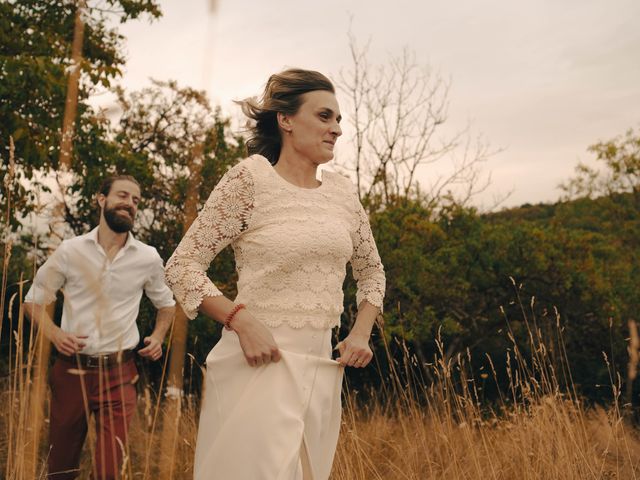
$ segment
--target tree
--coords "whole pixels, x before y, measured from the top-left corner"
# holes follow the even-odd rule
[[[625,134],[607,141],[602,141],[590,146],[588,150],[595,155],[600,168],[594,167],[581,163],[577,166],[575,176],[561,186],[565,193],[567,199],[573,199],[559,213],[559,221],[591,234],[595,232],[609,236],[607,249],[614,249],[623,255],[623,261],[609,264],[604,269],[605,278],[613,287],[610,316],[615,325],[625,325],[630,320],[635,320],[640,310],[640,293],[637,287],[640,276],[640,130],[629,129]],[[576,215],[579,208],[581,215]]]
[[[34,190],[24,188],[26,180],[32,185],[42,176],[48,176],[58,168],[60,139],[67,84],[66,74],[70,64],[70,54],[77,3],[73,1],[49,0],[17,0],[0,3],[0,124],[2,128],[0,135],[1,174],[6,174],[9,136],[13,136],[16,146],[17,177],[22,181],[16,191],[15,206],[17,213],[24,215],[33,209],[36,201]],[[156,0],[94,0],[86,2],[85,31],[83,43],[78,107],[76,119],[76,144],[98,146],[105,124],[88,105],[87,99],[96,89],[109,87],[120,74],[125,60],[121,52],[124,38],[110,24],[115,21],[121,23],[146,15],[157,19],[161,14]],[[83,160],[76,151],[71,168],[77,171]],[[3,206],[6,198],[0,195],[0,202]]]
[[[77,185],[78,215],[86,225],[96,213],[93,196],[104,175],[116,171],[134,175],[141,182],[143,198],[135,235],[147,243],[154,245],[165,260],[173,253],[184,233],[186,211],[192,203],[201,208],[224,173],[245,155],[244,138],[230,133],[230,121],[222,116],[219,110],[212,107],[204,93],[190,88],[179,87],[175,82],[153,81],[150,87],[131,93],[118,89],[118,106],[123,113],[111,134],[116,154],[110,157],[116,161],[98,168],[88,163],[82,181]],[[219,333],[215,323],[200,317],[190,324],[189,351],[201,361]],[[209,274],[225,293],[233,297],[237,278],[232,253],[227,248],[210,267]],[[143,329],[153,325],[153,309],[146,303],[141,311],[140,322]]]
[[[223,174],[245,154],[244,138],[230,133],[230,121],[222,116],[219,109],[213,109],[204,93],[190,88],[181,88],[174,82],[153,81],[151,87],[129,94],[118,88],[118,102],[123,114],[113,132],[114,144],[118,147],[117,161],[105,169],[130,173],[138,178],[143,188],[144,203],[138,229],[139,235],[151,244],[158,245],[165,259],[172,253],[181,237],[186,197],[192,193],[196,195],[197,205],[202,206]],[[90,213],[92,205],[87,203],[102,178],[98,175],[80,189],[84,218]],[[187,186],[197,164],[203,178],[195,192],[190,192]],[[87,164],[86,171],[87,179],[91,174],[92,166]]]
[[[640,207],[640,130],[635,133],[633,129],[629,129],[624,136],[620,136],[611,140],[594,144],[587,149],[596,155],[596,160],[604,165],[604,172],[580,162],[576,169],[576,176],[561,186],[568,198],[584,196],[592,198],[599,196],[612,196],[617,194],[630,193],[637,207]]]
[[[489,178],[481,174],[480,166],[493,152],[481,136],[472,141],[468,128],[449,137],[442,134],[442,125],[447,121],[450,83],[432,69],[418,64],[413,53],[406,48],[400,56],[392,56],[385,65],[370,65],[368,58],[368,45],[361,49],[352,34],[348,34],[352,65],[350,70],[341,72],[338,87],[347,95],[349,119],[354,132],[352,140],[354,151],[345,163],[345,167],[353,172],[361,198],[376,204],[388,205],[399,199],[414,195],[421,196],[430,210],[441,204],[445,197],[466,205],[470,199],[488,186]],[[433,177],[429,185],[420,185],[416,179],[420,169],[427,165],[439,165],[448,160],[448,167],[445,172]]]

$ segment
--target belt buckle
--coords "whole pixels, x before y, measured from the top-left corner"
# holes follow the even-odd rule
[[[90,368],[100,367],[101,361],[103,361],[103,365],[107,364],[108,357],[105,355],[91,355],[87,357],[86,358],[86,366]]]

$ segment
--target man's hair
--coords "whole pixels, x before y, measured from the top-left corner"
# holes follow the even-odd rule
[[[140,188],[141,188],[139,183],[133,176],[129,175],[116,174],[108,177],[103,181],[99,190],[99,193],[105,195],[103,196],[108,196],[112,187],[113,183],[119,180],[124,180],[129,181],[135,184]]]

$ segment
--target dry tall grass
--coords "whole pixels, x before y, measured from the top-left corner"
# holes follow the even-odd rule
[[[421,381],[420,367],[406,349],[404,359],[388,377],[383,390],[371,393],[368,402],[357,401],[355,392],[345,388],[343,425],[332,476],[332,480],[409,479],[466,479],[470,480],[553,479],[573,480],[596,479],[634,479],[640,476],[640,435],[624,421],[616,401],[607,411],[601,408],[587,409],[573,391],[560,388],[554,367],[547,356],[544,344],[536,342],[530,358],[525,358],[514,343],[509,360],[510,390],[492,409],[480,402],[476,380],[467,373],[468,356],[444,359],[443,348],[439,342],[441,353],[435,363],[426,367],[434,380],[430,382]],[[141,392],[138,411],[131,429],[129,455],[123,479],[192,478],[192,461],[197,430],[198,403],[195,397],[184,398],[176,416],[161,415],[165,405],[147,388]],[[27,364],[15,360],[11,378],[5,378],[0,393],[1,465],[6,479],[26,479],[23,472],[28,470],[20,453],[28,446],[21,443],[29,431],[28,402],[30,387]],[[171,429],[159,424],[170,420],[177,432],[174,453],[161,450],[163,438]],[[42,432],[38,453],[37,478],[44,478],[46,455],[46,432]],[[86,479],[91,469],[91,455],[86,444],[82,467]],[[531,333],[532,342],[537,335],[535,331]]]
[[[560,390],[551,363],[530,367],[520,365],[510,373],[510,398],[502,398],[496,407],[488,408],[480,403],[475,378],[466,376],[463,359],[446,362],[441,357],[432,368],[436,381],[429,386],[422,384],[414,387],[414,394],[407,394],[396,403],[374,401],[369,408],[358,408],[348,393],[343,429],[332,478],[336,480],[357,479],[466,479],[470,480],[553,479],[572,480],[595,479],[634,479],[640,476],[640,438],[638,432],[624,422],[617,404],[612,405],[609,410],[598,408],[586,409],[574,393]],[[551,375],[546,380],[538,367],[546,367]],[[516,346],[514,356],[519,363],[524,361]]]

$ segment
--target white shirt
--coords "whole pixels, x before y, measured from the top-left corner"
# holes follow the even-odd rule
[[[136,347],[140,338],[136,322],[143,290],[157,309],[174,305],[173,295],[164,280],[163,262],[156,249],[137,240],[129,233],[126,243],[119,251],[113,261],[109,261],[104,250],[98,243],[97,228],[90,232],[64,241],[37,272],[34,281],[25,298],[25,302],[46,305],[55,300],[56,291],[63,288],[64,302],[61,324],[62,330],[80,335],[87,335],[86,345],[82,352],[86,354],[109,353]]]

